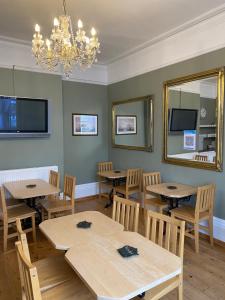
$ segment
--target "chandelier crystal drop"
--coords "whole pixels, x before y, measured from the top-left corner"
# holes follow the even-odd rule
[[[63,0],[64,15],[54,18],[54,26],[50,38],[45,40],[40,32],[40,26],[36,23],[32,43],[32,51],[38,65],[52,72],[58,65],[62,65],[64,73],[67,77],[70,75],[75,64],[77,64],[83,69],[90,67],[93,63],[97,61],[96,55],[101,52],[99,51],[100,45],[95,28],[91,28],[91,37],[86,36],[86,33],[83,29],[83,24],[81,20],[78,20],[78,27],[76,33],[74,35],[72,24],[71,17],[67,15],[66,10],[65,0]]]

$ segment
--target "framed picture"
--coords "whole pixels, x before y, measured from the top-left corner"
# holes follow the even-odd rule
[[[72,135],[75,136],[97,136],[98,134],[98,115],[94,114],[72,114]]]
[[[119,135],[128,135],[137,134],[137,117],[134,115],[117,115],[116,118],[116,134]]]

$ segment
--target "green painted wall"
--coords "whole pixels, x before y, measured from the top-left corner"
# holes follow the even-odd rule
[[[16,70],[14,74],[15,84],[15,95],[23,97],[38,97],[50,99],[52,100],[52,135],[48,138],[6,139],[0,139],[0,170],[31,167],[36,167],[52,165],[58,165],[63,173],[63,123],[62,90],[62,84],[61,77],[59,76]],[[13,89],[12,70],[1,68],[0,71],[0,95],[13,95]]]
[[[179,63],[154,71],[117,83],[113,84],[108,87],[109,103],[110,107],[112,101],[137,97],[151,94],[154,95],[154,152],[150,153],[120,149],[112,149],[110,146],[109,157],[114,163],[116,168],[141,167],[146,171],[149,170],[151,171],[158,170],[162,173],[162,179],[165,181],[175,181],[198,185],[214,182],[217,184],[217,197],[215,205],[215,216],[225,219],[225,178],[224,173],[215,172],[172,165],[162,163],[163,135],[163,81],[202,71],[217,67],[222,67],[225,63],[225,48],[202,56]],[[111,119],[109,114],[110,125],[109,130],[109,135],[111,135]],[[225,159],[225,150],[224,157]]]
[[[107,91],[107,87],[98,85],[79,83],[68,81],[63,81],[63,96],[64,118],[64,158],[65,172],[77,176],[77,183],[80,184],[96,181],[96,168],[97,162],[108,160],[108,112]],[[94,114],[98,114],[98,136],[72,136],[72,113]]]

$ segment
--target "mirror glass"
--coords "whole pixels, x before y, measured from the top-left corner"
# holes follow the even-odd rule
[[[112,133],[113,145],[115,147],[130,149],[149,151],[152,151],[152,147],[153,115],[153,111],[152,100],[150,96],[126,100],[113,103],[112,111],[113,125]]]
[[[222,153],[221,149],[222,145],[222,140],[218,141],[223,137],[220,134],[223,126],[221,105],[223,105],[223,83],[221,86],[221,75],[219,71],[205,76],[197,76],[192,81],[190,77],[185,80],[176,80],[167,84],[165,93],[166,97],[165,102],[164,122],[166,122],[164,129],[166,134],[165,141],[165,160],[171,162],[175,161],[179,164],[189,164],[194,167],[210,168],[220,170],[222,167]]]

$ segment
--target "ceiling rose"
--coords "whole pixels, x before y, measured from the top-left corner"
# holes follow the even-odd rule
[[[77,29],[76,33],[74,34],[71,17],[66,13],[66,0],[63,0],[63,7],[64,15],[54,18],[54,26],[50,37],[44,41],[42,34],[40,32],[40,26],[36,23],[32,43],[32,51],[38,65],[52,72],[57,66],[62,65],[64,74],[68,77],[71,73],[74,65],[79,65],[83,69],[90,67],[93,63],[97,61],[96,55],[101,52],[99,51],[100,45],[95,28],[91,28],[91,37],[86,36],[86,33],[83,29],[83,24],[81,20],[78,20]]]

